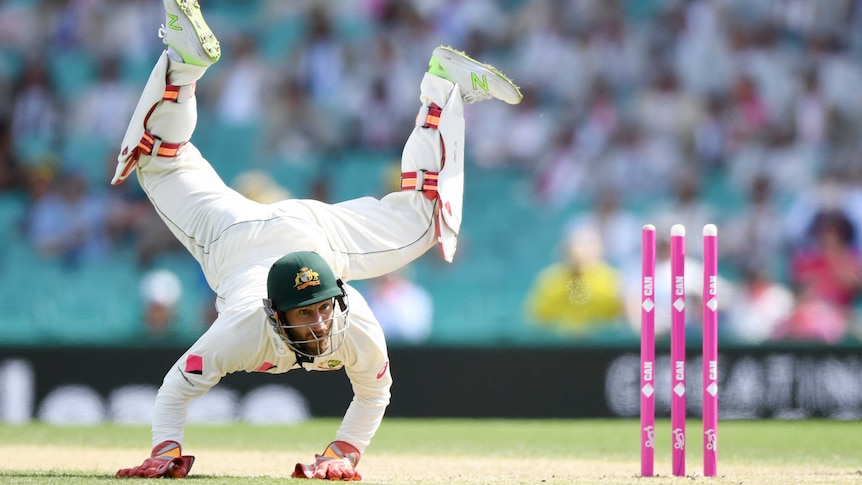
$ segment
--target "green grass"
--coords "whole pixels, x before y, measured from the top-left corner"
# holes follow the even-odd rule
[[[656,478],[638,479],[639,464],[638,423],[632,420],[423,420],[385,419],[359,469],[365,473],[366,483],[561,483],[644,484],[681,483],[692,480],[711,483],[758,484],[811,483],[862,483],[862,423],[821,420],[789,421],[730,421],[719,423],[719,470],[722,477],[711,479],[701,477],[700,421],[688,421],[687,478],[670,478],[670,434],[667,420],[657,422],[656,447]],[[185,451],[196,455],[201,464],[211,455],[231,457],[235,451],[239,460],[250,459],[241,453],[287,453],[288,459],[309,459],[330,441],[340,421],[332,419],[318,419],[294,426],[253,426],[249,425],[189,426],[185,439]],[[149,428],[108,425],[95,427],[59,427],[34,424],[23,426],[0,425],[0,448],[28,446],[27,451],[37,453],[41,447],[60,447],[71,450],[96,450],[107,458],[113,453],[135,451],[142,459],[149,450]],[[116,483],[111,469],[92,471],[71,470],[51,465],[49,455],[38,469],[18,469],[6,460],[0,460],[0,484],[93,484]],[[193,484],[229,484],[252,485],[295,482],[285,477],[294,463],[286,462],[277,477],[236,476],[255,473],[252,465],[248,474],[194,473],[188,479]],[[534,482],[527,478],[534,463],[536,467]],[[416,470],[417,462],[436,470]]]

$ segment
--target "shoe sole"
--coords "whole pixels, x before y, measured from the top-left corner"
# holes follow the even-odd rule
[[[512,105],[519,104],[523,98],[518,86],[505,75],[493,66],[483,63],[472,58],[464,52],[460,51],[448,46],[439,46],[433,51],[433,55],[438,57],[443,62],[454,65],[475,74],[483,74],[488,81],[487,91],[494,97]],[[477,79],[474,75],[472,89],[478,90]]]
[[[212,64],[216,63],[220,58],[221,54],[220,45],[217,39],[205,21],[201,11],[199,2],[196,0],[175,0],[176,4],[180,9],[189,21],[198,39],[201,46]],[[198,63],[190,62],[188,58],[194,59],[194,56],[188,56],[184,53],[180,52],[186,62],[196,64]],[[171,46],[175,49],[179,51],[176,46]]]

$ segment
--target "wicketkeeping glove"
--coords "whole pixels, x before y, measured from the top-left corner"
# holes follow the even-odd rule
[[[306,464],[297,463],[292,478],[327,479],[332,480],[357,481],[361,480],[361,475],[355,468],[360,458],[360,453],[355,447],[344,441],[333,441],[322,454],[315,454],[315,463],[306,465]]]
[[[176,478],[183,478],[187,476],[195,460],[194,456],[183,456],[180,444],[174,441],[164,441],[153,448],[150,459],[149,457],[139,466],[131,468],[121,469],[116,473],[116,477],[121,478],[155,478],[159,477]]]

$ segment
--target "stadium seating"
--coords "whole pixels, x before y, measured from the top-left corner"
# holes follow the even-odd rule
[[[538,271],[558,259],[557,248],[568,218],[590,209],[587,201],[577,200],[559,208],[540,207],[531,193],[529,169],[508,167],[483,168],[472,163],[468,144],[464,214],[455,263],[446,264],[434,249],[411,265],[410,276],[431,292],[436,307],[431,343],[454,344],[473,342],[500,344],[533,342],[553,344],[561,340],[557,334],[530,326],[524,317],[524,297]],[[19,229],[26,216],[27,200],[22,192],[0,192],[0,341],[18,344],[84,344],[135,343],[142,338],[141,305],[137,289],[147,268],[138,267],[131,241],[124,241],[101,261],[74,266],[37,256]],[[228,185],[247,170],[262,170],[297,198],[313,197],[323,180],[329,203],[365,196],[382,197],[396,181],[399,153],[365,151],[351,147],[289,158],[262,146],[266,117],[238,127],[225,124],[212,112],[214,91],[200,84],[199,124],[193,139]],[[295,60],[296,47],[307,46],[310,4],[293,5],[261,0],[211,0],[208,4],[208,21],[215,31],[231,33],[221,38],[226,60],[211,67],[210,78],[217,79],[228,70],[236,36],[254,35],[262,60],[283,75],[300,75],[301,68]],[[66,165],[87,174],[92,191],[108,191],[113,149],[119,142],[92,137],[64,136],[60,150],[52,154],[50,144],[36,134],[24,133],[14,141],[25,148],[19,155],[23,163],[37,163],[49,154]],[[192,341],[207,325],[205,314],[213,298],[192,258],[183,252],[160,255],[151,266],[169,268],[178,274],[185,288],[177,327],[180,340]],[[349,2],[333,14],[333,30],[340,40],[361,52],[375,43],[375,29],[387,29],[396,13],[384,11],[387,3]],[[97,78],[96,53],[77,48],[46,50],[47,68],[61,101],[72,100]],[[700,198],[725,216],[732,216],[747,206],[746,194],[719,171],[705,175]],[[24,67],[25,57],[6,44],[0,47],[0,96]],[[654,20],[667,2],[653,0],[621,3],[628,19],[638,23]],[[141,88],[152,67],[147,55],[123,60],[123,80],[136,89]],[[538,101],[547,116],[556,119],[572,107],[551,96]],[[629,202],[628,208],[642,215],[668,200],[669,196]],[[482,38],[464,39],[492,52],[507,41],[483,32]],[[611,327],[595,341],[620,342],[631,336]],[[495,4],[510,13],[527,4],[526,0],[501,0]],[[362,61],[352,51],[345,64],[352,69]],[[350,15],[357,7],[374,10],[363,15]],[[721,272],[732,275],[732,269],[722,260]],[[152,37],[155,51],[163,46]],[[434,17],[431,23],[452,21]]]

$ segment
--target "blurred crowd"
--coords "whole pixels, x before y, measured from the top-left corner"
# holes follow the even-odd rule
[[[198,90],[203,123],[243,136],[243,143],[215,151],[210,157],[241,155],[242,170],[265,169],[276,160],[290,164],[313,156],[328,160],[313,194],[327,198],[326,174],[337,169],[338,154],[358,151],[398,154],[417,110],[416,83],[434,46],[447,43],[500,67],[521,85],[525,98],[517,107],[485,102],[468,110],[468,161],[479,171],[508,171],[526,181],[535,211],[571,211],[570,223],[561,230],[560,263],[538,275],[524,306],[531,321],[580,332],[597,322],[624,322],[636,330],[631,301],[632,276],[639,273],[640,225],[652,221],[661,235],[678,222],[690,231],[689,253],[697,260],[699,230],[707,223],[717,223],[726,293],[725,337],[751,343],[789,339],[838,343],[859,338],[862,235],[862,89],[862,3],[858,0],[425,0],[257,1],[202,0],[225,55]],[[7,0],[0,3],[0,191],[25,194],[28,210],[18,229],[36,252],[72,265],[103,257],[118,247],[135,246],[138,263],[145,268],[160,252],[178,249],[134,183],[109,188],[116,150],[152,63],[163,47],[155,32],[164,21],[161,0]],[[704,196],[720,184],[743,199],[735,204]]]

